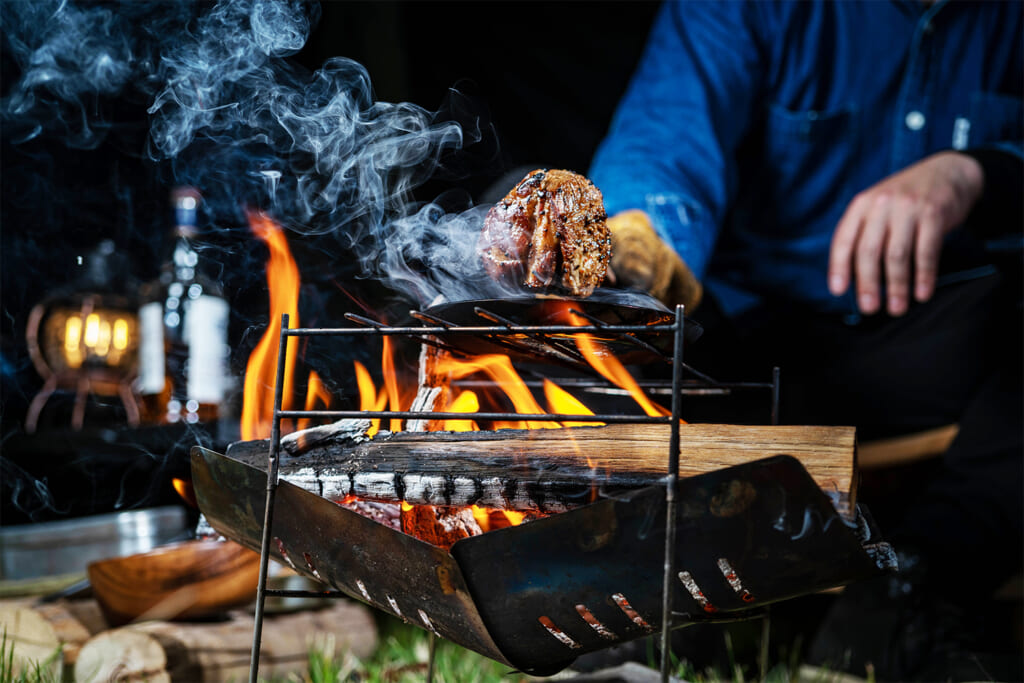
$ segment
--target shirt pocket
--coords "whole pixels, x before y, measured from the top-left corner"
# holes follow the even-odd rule
[[[1024,105],[1019,97],[988,92],[976,92],[971,95],[968,106],[968,128],[965,139],[960,144],[965,148],[973,147],[1003,141],[1018,141],[1024,138]],[[962,131],[964,123],[957,121]],[[959,147],[954,143],[953,147]]]
[[[850,179],[849,169],[857,162],[859,117],[857,108],[851,106],[829,111],[806,110],[796,111],[771,104],[766,113],[761,162],[757,182],[763,188],[758,199],[762,206],[771,208],[778,220],[772,228],[798,232],[809,229],[822,214],[830,212],[837,197],[846,196]]]

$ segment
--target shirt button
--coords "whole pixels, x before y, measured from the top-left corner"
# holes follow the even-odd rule
[[[925,116],[920,111],[910,111],[905,118],[905,123],[908,129],[916,131],[922,129],[926,122]]]

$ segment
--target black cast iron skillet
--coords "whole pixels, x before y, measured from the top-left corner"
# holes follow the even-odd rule
[[[571,310],[577,323],[609,329],[591,334],[608,353],[627,364],[641,364],[655,362],[671,362],[673,334],[671,330],[657,329],[675,323],[675,313],[645,292],[599,288],[588,298],[540,295],[456,301],[437,304],[412,315],[427,325],[449,327],[504,327],[508,332],[446,335],[442,343],[467,354],[506,353],[516,360],[561,362],[578,365],[582,357],[572,334],[567,332],[523,331],[516,327],[563,326],[573,325],[566,313]],[[703,331],[700,325],[689,318],[684,318],[684,342],[694,342]],[[652,330],[616,330],[615,326],[644,327]]]

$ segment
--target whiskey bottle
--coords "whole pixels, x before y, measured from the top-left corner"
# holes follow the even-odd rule
[[[140,333],[139,372],[136,386],[141,399],[142,420],[149,423],[210,423],[220,418],[228,381],[227,368],[229,352],[227,333],[229,306],[216,279],[208,275],[203,253],[198,239],[197,218],[201,195],[192,187],[177,187],[172,192],[174,222],[171,251],[161,268],[159,278],[144,287],[139,315]]]

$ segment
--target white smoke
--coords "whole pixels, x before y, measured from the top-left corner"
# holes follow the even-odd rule
[[[170,165],[176,181],[197,185],[210,205],[237,223],[243,205],[264,206],[290,230],[310,234],[337,233],[354,252],[366,277],[373,277],[424,304],[441,295],[452,300],[480,295],[487,286],[473,248],[482,218],[480,210],[449,214],[435,204],[420,207],[411,201],[411,191],[431,176],[445,154],[465,144],[463,129],[414,104],[375,101],[368,71],[345,57],[333,58],[311,75],[287,60],[303,47],[319,14],[315,4],[286,0],[222,0],[213,5],[129,0],[117,3],[28,0],[0,3],[5,40],[22,73],[0,103],[4,130],[25,141],[41,135],[62,136],[69,145],[88,148],[100,143],[106,126],[94,102],[106,96],[144,97],[150,118],[148,156],[154,163]]]

